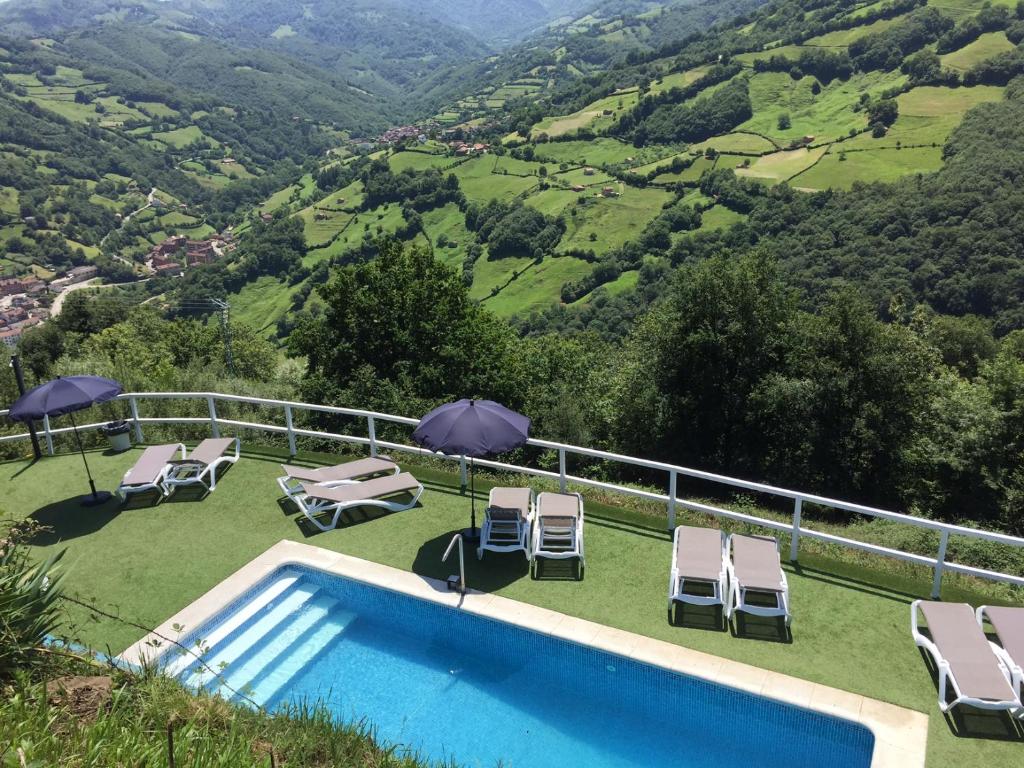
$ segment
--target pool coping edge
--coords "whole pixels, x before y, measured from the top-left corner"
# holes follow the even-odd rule
[[[913,710],[623,630],[496,595],[469,590],[463,595],[449,590],[445,582],[404,570],[290,540],[282,540],[256,557],[118,655],[128,664],[140,664],[158,657],[168,650],[169,640],[179,638],[202,625],[275,570],[288,565],[304,566],[430,601],[601,650],[806,709],[856,722],[868,728],[876,738],[870,768],[925,768],[929,715]]]

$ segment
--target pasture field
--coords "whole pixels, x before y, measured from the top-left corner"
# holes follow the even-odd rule
[[[318,211],[310,206],[297,214],[304,226],[304,232],[307,244],[310,249],[326,246],[332,238],[340,232],[353,219],[353,214],[345,212],[323,211]]]
[[[176,117],[180,114],[172,108],[161,102],[150,102],[143,101],[139,102],[135,102],[137,107],[142,111],[149,115],[159,118],[171,118]]]
[[[561,136],[585,127],[597,130],[609,127],[624,113],[633,107],[639,100],[638,92],[634,89],[626,92],[616,93],[595,101],[577,112],[563,116],[547,117],[538,122],[531,131],[531,137],[535,138],[542,133],[551,136]]]
[[[15,215],[19,214],[19,194],[18,190],[12,187],[0,187],[0,212]]]
[[[666,75],[650,84],[650,94],[655,95],[667,91],[675,87],[682,88],[687,86],[699,79],[710,69],[710,65],[708,65]]]
[[[920,147],[922,148],[880,149],[845,153],[845,161],[840,160],[841,152],[834,147],[812,168],[790,180],[792,186],[802,189],[821,190],[831,188],[847,189],[857,182],[890,182],[909,174],[933,172],[942,167],[942,149],[937,147]]]
[[[810,47],[845,48],[855,41],[867,35],[882,31],[903,21],[907,15],[886,19],[879,19],[871,23],[853,27],[848,29],[834,31],[806,40],[803,45]]]
[[[888,89],[901,85],[907,79],[901,73],[859,73],[844,81],[835,81],[823,87],[818,95],[813,94],[814,77],[809,77],[793,80],[788,73],[764,72],[750,78],[750,96],[754,113],[752,118],[739,126],[737,130],[762,134],[784,144],[808,135],[814,136],[817,143],[847,136],[851,130],[862,130],[867,127],[867,113],[854,111],[852,107],[864,93],[874,96]],[[780,129],[778,125],[779,114],[789,114],[791,124],[788,129]]]
[[[461,187],[468,198],[482,202],[495,198],[507,201],[536,186],[539,180],[535,177],[523,177],[492,173],[494,157],[484,156],[467,161],[451,171],[459,178]]]
[[[547,215],[554,216],[560,215],[568,208],[574,205],[588,193],[578,193],[570,190],[555,188],[539,191],[529,196],[524,202],[531,207]]]
[[[235,320],[245,323],[267,338],[274,338],[276,334],[276,323],[288,313],[292,297],[300,286],[289,286],[284,282],[273,276],[263,276],[243,286],[240,291],[230,297],[232,315]]]
[[[491,163],[492,173],[498,174],[502,174],[506,173],[521,176],[539,176],[540,168],[545,167],[544,163],[531,161],[521,160],[508,155],[500,156],[493,156],[487,155],[491,158]],[[548,168],[549,173],[557,169]]]
[[[580,205],[577,216],[567,217],[567,230],[560,243],[559,252],[573,249],[592,250],[596,253],[601,254],[639,236],[648,222],[657,216],[665,203],[672,199],[672,195],[664,190],[653,188],[641,189],[626,187],[622,196],[614,198],[591,198],[586,205]],[[592,233],[597,239],[590,240]]]
[[[456,162],[456,158],[444,155],[412,151],[404,151],[392,154],[388,158],[389,166],[394,173],[399,173],[407,169],[412,169],[418,171],[426,170],[432,168],[444,168]]]
[[[698,231],[714,231],[728,227],[735,223],[745,220],[745,215],[734,211],[722,205],[717,205],[706,211],[702,212],[702,224]]]
[[[358,180],[341,189],[332,193],[315,204],[315,207],[326,208],[335,208],[348,210],[354,212],[361,206],[364,198],[362,182]]]
[[[1005,32],[1000,31],[982,34],[979,38],[960,49],[939,57],[943,67],[962,72],[969,70],[978,64],[1000,53],[1012,51],[1015,47],[1006,37]]]
[[[570,306],[578,307],[588,304],[598,295],[614,296],[635,288],[639,280],[639,270],[630,270],[621,274],[614,280],[598,286],[593,290],[569,305]]]
[[[215,148],[221,145],[213,139],[205,135],[199,127],[195,125],[191,125],[165,132],[153,133],[152,137],[157,140],[176,149],[182,149],[196,141],[205,141]]]
[[[339,254],[359,244],[367,231],[375,239],[384,234],[391,234],[405,222],[399,204],[386,204],[370,211],[354,215],[351,223],[340,237],[328,246],[309,250],[304,260],[305,265],[312,267],[322,260]]]
[[[884,137],[875,140],[868,132],[843,143],[843,148],[888,148],[900,145],[942,145],[960,123],[965,112],[977,105],[1002,99],[1003,89],[997,86],[982,86],[953,88],[933,86],[926,86],[913,89],[898,96],[899,116]]]
[[[532,259],[505,259],[489,261],[482,257],[474,266],[474,284],[470,294],[482,299],[483,306],[501,317],[524,315],[536,310],[540,310],[558,303],[562,285],[567,282],[580,279],[591,271],[592,265],[585,261],[569,256],[548,256],[539,264],[532,263]],[[504,285],[497,295],[490,296],[491,288],[497,285]],[[513,270],[520,270],[519,277],[512,279]],[[479,277],[477,270],[481,270]]]
[[[797,45],[786,45],[764,50],[739,54],[732,57],[734,61],[747,66],[752,66],[753,62],[760,59],[767,60],[774,56],[780,56],[793,61],[797,60],[804,50],[803,46]]]
[[[669,172],[661,174],[654,179],[655,183],[664,184],[681,182],[688,183],[694,183],[698,181],[705,171],[710,170],[716,167],[716,162],[703,157],[698,157],[691,166],[679,173],[673,173]]]
[[[787,180],[799,174],[812,166],[826,153],[828,147],[824,146],[812,149],[802,148],[777,152],[757,158],[746,168],[736,169],[736,175],[756,179],[763,179],[776,183]]]
[[[614,181],[613,177],[602,171],[595,168],[591,175],[587,175],[585,168],[578,168],[555,174],[552,177],[571,185],[596,186],[610,184]]]
[[[641,148],[634,147],[630,144],[608,137],[599,137],[589,141],[565,141],[545,143],[536,146],[535,153],[537,159],[549,162],[596,166],[630,166],[648,163],[674,155],[678,150],[662,146],[652,146]]]
[[[423,224],[434,245],[435,257],[460,271],[461,267],[469,246],[476,241],[475,235],[466,229],[464,215],[455,203],[449,203],[443,207],[423,212]],[[443,233],[454,246],[440,247],[437,244],[438,239]]]
[[[719,152],[754,153],[762,154],[775,151],[780,148],[767,138],[753,133],[736,132],[715,137],[693,145],[691,149],[703,152],[707,149],[713,149]]]

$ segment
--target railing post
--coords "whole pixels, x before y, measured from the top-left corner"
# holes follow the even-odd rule
[[[802,498],[797,498],[794,503],[792,530],[790,553],[790,561],[795,563],[798,559],[798,550],[802,512]]]
[[[564,448],[559,448],[559,484],[560,492],[565,494],[567,487],[566,464],[566,453]]]
[[[668,512],[668,527],[671,532],[675,529],[676,521],[677,478],[677,474],[675,470],[671,470],[669,474],[669,489]]]
[[[43,421],[48,454],[52,456],[54,455],[53,437],[50,428],[50,423],[48,415],[44,414]]]
[[[367,416],[368,424],[368,435],[370,443],[370,455],[375,458],[378,454],[378,450],[376,440],[375,420],[373,416]]]
[[[942,580],[947,549],[949,537],[949,530],[943,530],[941,535],[939,548],[936,565],[934,571],[934,577],[931,598],[936,599],[940,598]]]
[[[292,407],[289,405],[285,405],[285,420],[288,438],[290,457],[295,457],[297,453],[296,446],[296,437],[294,431],[293,416]]]
[[[461,492],[465,494],[468,485],[467,464],[465,456],[460,456],[460,476]]]
[[[217,420],[217,415],[214,398],[212,396],[207,398],[212,434],[214,438],[220,438],[220,432]]]
[[[133,422],[136,442],[138,444],[142,444],[144,441],[144,437],[139,417],[137,400],[133,395],[129,400],[130,409]]]

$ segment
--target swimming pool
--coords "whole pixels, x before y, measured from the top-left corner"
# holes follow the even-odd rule
[[[864,726],[421,599],[302,566],[288,566],[275,571],[202,626],[181,639],[187,644],[201,640],[207,662],[236,690],[244,690],[258,704],[272,710],[294,702],[321,700],[340,721],[368,721],[379,739],[436,760],[452,759],[461,765],[518,768],[644,766],[651,768],[817,767],[827,762],[831,768],[868,768],[875,738]],[[183,656],[168,658],[166,670],[189,685],[218,689],[221,683]]]

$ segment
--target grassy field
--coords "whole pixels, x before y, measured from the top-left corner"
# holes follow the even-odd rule
[[[589,205],[581,206],[577,217],[567,217],[568,228],[559,246],[560,251],[575,248],[603,253],[628,241],[637,238],[649,221],[658,215],[663,205],[673,197],[668,192],[654,188],[639,189],[625,188],[624,195],[614,198],[593,198]],[[591,240],[592,233],[597,239]]]
[[[851,130],[862,130],[867,127],[867,113],[854,111],[852,107],[864,93],[875,95],[902,83],[906,77],[898,73],[885,74],[876,72],[857,74],[845,81],[835,81],[823,87],[817,96],[813,92],[814,78],[808,76],[794,81],[788,73],[764,72],[750,78],[749,87],[754,116],[736,129],[768,136],[782,145],[809,135],[817,142],[833,140],[847,136]],[[790,116],[789,129],[779,129],[779,117],[782,113]]]
[[[474,269],[474,284],[470,294],[483,299],[483,305],[496,314],[503,317],[528,315],[532,311],[546,308],[558,302],[561,288],[564,283],[582,278],[591,271],[592,265],[573,256],[546,257],[540,264],[533,264],[531,259],[505,259],[488,262],[484,259],[478,260]],[[495,297],[488,296],[493,285],[504,285],[502,289]],[[512,270],[521,270],[519,278],[512,279]],[[510,264],[505,268],[508,261],[516,262],[514,266]]]
[[[928,764],[934,768],[985,768],[1018,764],[1022,738],[1002,716],[978,713],[948,721],[937,712],[935,683],[908,633],[909,603],[929,592],[928,574],[876,560],[858,564],[838,562],[803,544],[799,564],[785,564],[794,615],[791,641],[780,643],[776,623],[750,620],[738,637],[713,628],[712,617],[694,610],[683,626],[668,624],[665,615],[665,584],[672,546],[663,518],[604,504],[585,490],[587,566],[584,580],[529,579],[524,559],[516,554],[466,558],[467,582],[475,588],[698,650],[918,710],[929,715]],[[146,626],[154,627],[281,539],[292,539],[436,578],[446,578],[452,571],[439,558],[451,535],[468,521],[468,500],[458,492],[457,476],[419,466],[407,467],[427,486],[418,509],[392,514],[352,514],[337,531],[314,535],[287,504],[279,504],[274,480],[281,457],[248,454],[222,478],[214,494],[199,500],[185,492],[153,508],[140,499],[124,510],[111,503],[84,513],[73,499],[85,486],[79,458],[75,455],[0,464],[6,478],[4,507],[16,519],[30,516],[51,528],[34,542],[40,557],[58,547],[66,548],[67,588],[79,598]],[[81,640],[116,653],[144,633],[123,623],[91,618],[83,609],[70,610]],[[91,452],[90,463],[100,488],[112,488],[138,455],[138,450],[120,455]],[[991,591],[950,580],[944,588],[944,599],[998,604]],[[478,479],[477,494],[484,501],[490,484]],[[710,525],[704,518],[685,521]]]
[[[491,156],[483,156],[467,161],[451,171],[459,178],[461,187],[468,198],[484,202],[493,199],[509,200],[537,185],[538,181],[536,177],[523,177],[493,173],[495,158]]]
[[[937,171],[942,165],[941,148],[923,147],[922,148],[880,149],[846,153],[846,161],[840,161],[841,150],[833,148],[812,168],[790,180],[791,185],[798,188],[818,190],[830,188],[847,189],[856,182],[891,182],[905,175]]]
[[[774,182],[779,182],[787,180],[813,166],[828,151],[826,146],[810,150],[803,148],[777,152],[757,158],[748,167],[736,169],[736,175],[752,178],[765,179]]]
[[[153,138],[176,149],[182,149],[188,145],[196,141],[206,141],[211,146],[215,148],[221,146],[215,140],[205,135],[199,127],[195,125],[191,125],[184,127],[175,129],[170,131],[154,133],[152,134]]]
[[[1000,31],[982,34],[979,38],[960,49],[944,55],[939,58],[943,67],[963,72],[972,68],[976,65],[1000,53],[1006,52],[1016,48],[1006,37],[1005,32]]]
[[[683,88],[700,79],[710,68],[710,66],[704,66],[666,75],[650,84],[649,90],[653,96],[673,88]]]
[[[810,47],[845,48],[853,42],[869,34],[877,33],[904,21],[905,15],[886,19],[879,19],[874,22],[828,33],[806,40],[803,45]]]
[[[713,149],[721,153],[754,153],[761,154],[771,152],[778,149],[777,145],[765,137],[751,133],[736,132],[721,136],[713,137],[705,141],[693,145],[691,149],[702,152],[708,149]]]
[[[248,283],[237,293],[230,297],[232,318],[249,325],[269,337],[276,335],[276,322],[285,316],[289,310],[291,297],[297,288],[291,288],[285,283],[272,276],[263,276],[252,282]]]
[[[419,171],[431,168],[444,168],[456,162],[455,158],[445,155],[406,151],[393,154],[388,158],[389,167],[396,173],[409,169]]]
[[[540,144],[536,146],[536,159],[559,163],[564,162],[572,164],[597,166],[633,164],[652,161],[674,153],[661,147],[636,148],[631,145],[615,139],[604,137],[599,137],[589,141],[565,141]]]
[[[714,231],[725,228],[745,219],[745,215],[734,211],[722,205],[717,205],[710,209],[702,212],[702,223],[699,231]]]
[[[624,113],[633,107],[638,102],[638,91],[632,90],[628,92],[614,94],[596,101],[576,112],[569,115],[544,118],[533,127],[530,135],[534,138],[541,134],[552,136],[561,136],[585,127],[597,130],[609,127]]]
[[[844,148],[871,148],[894,147],[898,145],[942,145],[961,121],[965,112],[977,105],[1002,99],[1003,89],[995,86],[977,86],[969,88],[954,88],[927,86],[913,89],[898,96],[899,116],[884,137],[877,139],[866,133],[843,143]]]

